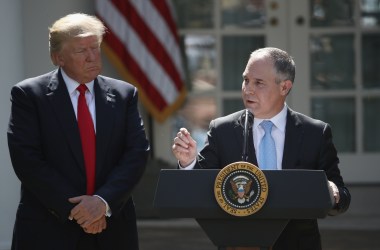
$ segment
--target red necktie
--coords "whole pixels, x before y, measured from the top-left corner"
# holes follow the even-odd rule
[[[96,157],[95,152],[96,143],[94,126],[92,118],[87,105],[85,94],[87,88],[85,84],[81,84],[76,88],[80,93],[78,100],[77,114],[77,118],[78,124],[81,140],[86,172],[87,184],[87,194],[92,195],[95,190],[95,161]]]

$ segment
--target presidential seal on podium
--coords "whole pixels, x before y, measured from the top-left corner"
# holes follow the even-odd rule
[[[241,161],[232,163],[223,168],[218,174],[215,180],[214,187],[214,192],[216,200],[220,207],[226,212],[234,216],[239,216],[241,217],[250,215],[255,213],[262,208],[266,201],[268,193],[268,182],[263,172],[256,166],[248,162]]]

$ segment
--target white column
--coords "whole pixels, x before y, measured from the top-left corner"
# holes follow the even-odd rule
[[[21,4],[20,0],[2,0],[0,3],[0,29],[2,34],[0,37],[0,77],[1,81],[0,88],[0,161],[0,226],[0,250],[6,250],[10,249],[14,221],[19,195],[20,186],[12,168],[8,151],[6,134],[10,111],[10,88],[24,77],[23,58],[22,33],[22,21]]]

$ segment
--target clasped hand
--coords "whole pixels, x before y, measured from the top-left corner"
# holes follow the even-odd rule
[[[95,234],[99,233],[106,229],[107,225],[105,215],[106,206],[103,201],[99,198],[95,196],[84,195],[70,198],[69,201],[74,204],[78,204],[71,210],[69,217],[70,220],[74,219],[83,229],[86,233]]]

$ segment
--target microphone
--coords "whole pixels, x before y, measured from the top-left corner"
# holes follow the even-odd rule
[[[246,109],[244,113],[241,115],[240,120],[240,125],[244,128],[243,133],[243,142],[242,161],[247,161],[248,159],[248,144],[249,132],[252,127],[254,119],[252,114],[249,109]]]

